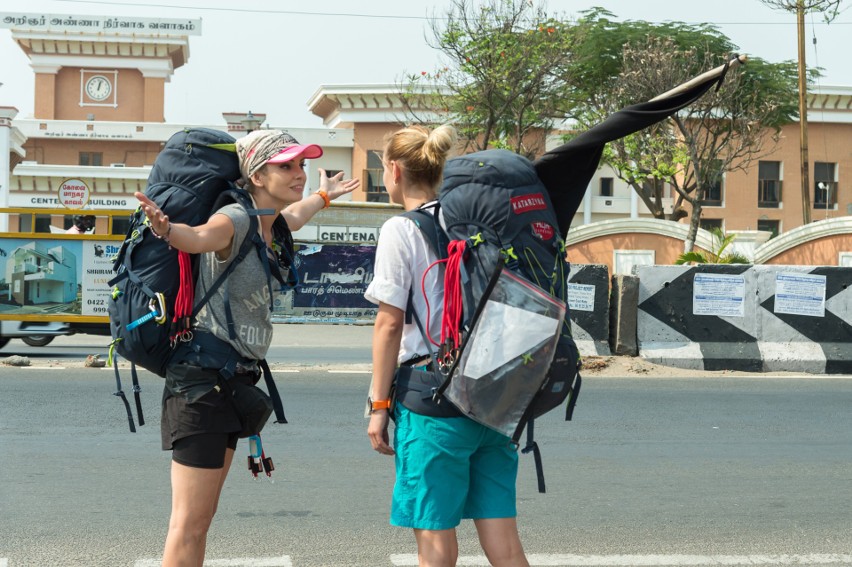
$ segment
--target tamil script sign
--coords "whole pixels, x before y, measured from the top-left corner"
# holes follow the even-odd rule
[[[337,244],[302,244],[297,251],[295,264],[299,282],[296,293],[286,292],[276,297],[273,315],[276,319],[286,322],[341,323],[372,323],[378,308],[364,298],[364,292],[372,280],[375,246],[365,246]]]
[[[201,20],[150,18],[140,18],[117,16],[82,15],[76,16],[36,13],[0,13],[0,28],[4,28],[25,31],[52,32],[84,32],[114,35],[181,36],[201,34]]]
[[[90,192],[87,184],[83,181],[79,179],[67,179],[60,184],[57,191],[59,203],[67,208],[76,209],[81,209],[85,207],[89,200]]]

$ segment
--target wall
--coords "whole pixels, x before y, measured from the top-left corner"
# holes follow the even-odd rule
[[[149,121],[163,121],[163,92],[157,94],[152,88],[146,89],[145,80],[138,69],[119,69],[114,87],[117,106],[80,106],[81,96],[81,69],[77,67],[62,67],[56,75],[55,84],[56,93],[54,118],[58,120],[86,120],[88,114],[93,114],[98,121],[145,121],[146,96],[159,97],[159,110],[156,98],[147,101],[152,104],[149,114],[156,118]],[[157,86],[149,82],[150,87]]]
[[[782,371],[821,373],[852,373],[852,268],[816,266],[705,265],[701,266],[651,266],[638,268],[639,290],[637,323],[640,356],[651,361],[672,366],[707,370]]]
[[[381,151],[384,147],[386,135],[400,127],[398,125],[383,123],[369,124],[359,124],[355,127],[354,134],[354,146],[352,152],[352,168],[354,176],[359,176],[362,184],[361,189],[353,195],[353,200],[360,201],[366,201],[366,194],[367,180],[363,173],[367,166],[367,155],[369,151],[374,150]]]
[[[136,142],[75,139],[73,143],[62,139],[42,139],[30,138],[24,146],[27,153],[26,160],[35,161],[42,164],[65,165],[79,165],[79,152],[94,152],[103,154],[102,166],[108,166],[113,163],[122,163],[129,167],[139,167],[147,165],[152,165],[162,146],[160,142]]]

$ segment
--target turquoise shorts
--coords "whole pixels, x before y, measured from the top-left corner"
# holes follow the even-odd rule
[[[518,452],[509,438],[465,417],[445,418],[428,417],[412,412],[398,403],[394,410],[396,424],[394,438],[396,477],[392,502],[390,523],[396,526],[430,530],[452,529],[459,525],[462,519],[511,518],[516,516],[516,483],[518,467]]]

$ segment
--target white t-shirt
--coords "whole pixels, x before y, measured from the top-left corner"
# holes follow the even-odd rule
[[[374,276],[365,293],[365,298],[372,303],[385,303],[405,311],[408,305],[409,289],[413,288],[413,306],[422,324],[426,327],[427,313],[427,297],[429,308],[429,332],[434,342],[440,342],[441,319],[443,311],[443,264],[436,265],[429,269],[425,281],[425,298],[421,284],[424,272],[438,259],[424,235],[412,220],[401,216],[397,216],[389,219],[383,224],[377,246],[375,259]],[[402,363],[416,357],[430,354],[416,323],[412,317],[411,324],[404,324],[398,362]],[[426,208],[427,212],[434,213],[434,208]],[[438,347],[432,346],[432,350],[436,351]]]

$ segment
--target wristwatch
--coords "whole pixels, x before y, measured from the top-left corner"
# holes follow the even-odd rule
[[[380,400],[374,400],[370,397],[368,397],[368,405],[370,408],[370,413],[373,413],[378,410],[385,409],[390,409],[391,401],[390,399]]]

